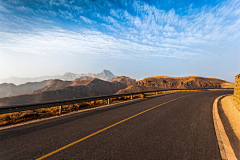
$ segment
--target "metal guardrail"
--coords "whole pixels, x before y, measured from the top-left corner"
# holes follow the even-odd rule
[[[100,100],[106,100],[106,98],[109,105],[110,103],[110,99],[112,98],[128,96],[131,96],[131,99],[133,99],[133,95],[137,95],[141,94],[152,93],[158,94],[158,92],[162,92],[162,90],[165,94],[165,91],[170,91],[172,92],[178,90],[179,92],[182,91],[186,91],[186,92],[194,90],[194,91],[207,90],[232,90],[235,88],[197,88],[193,89],[164,89],[151,91],[137,92],[132,93],[120,94],[106,95],[102,96],[88,97],[73,99],[64,100],[54,101],[45,102],[28,104],[15,105],[7,106],[0,106],[0,114],[2,114],[14,112],[29,110],[32,110],[42,108],[46,108],[59,106],[59,114],[63,113],[62,112],[62,106],[65,105],[74,104],[78,103],[85,102]]]

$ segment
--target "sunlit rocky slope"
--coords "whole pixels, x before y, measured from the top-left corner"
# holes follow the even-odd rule
[[[127,85],[128,86],[134,85],[133,84],[137,81],[134,79],[132,79],[128,77],[124,76],[119,76],[121,77],[113,78],[109,81],[112,82],[119,82]]]
[[[235,86],[229,82],[220,79],[212,78],[199,77],[195,76],[183,77],[175,77],[159,76],[155,76],[153,77],[149,77],[142,80],[136,82],[132,85],[125,89],[118,91],[117,94],[126,93],[155,90],[160,89],[169,89],[174,88],[178,89],[197,88],[232,88]]]

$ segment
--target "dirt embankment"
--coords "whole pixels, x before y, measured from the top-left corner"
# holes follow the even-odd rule
[[[222,122],[223,122],[224,128],[227,134],[230,141],[230,143],[237,157],[240,158],[240,112],[236,107],[234,104],[233,100],[233,96],[231,95],[232,96],[227,96],[222,99],[221,102],[221,106],[219,109]]]

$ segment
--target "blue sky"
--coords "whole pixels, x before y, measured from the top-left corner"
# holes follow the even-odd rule
[[[80,73],[95,72],[100,72],[104,69],[110,69],[114,74],[129,76],[133,78],[140,79],[146,77],[159,75],[176,76],[188,76],[192,75],[199,76],[218,77],[233,82],[236,75],[240,73],[240,0],[201,0],[197,1],[183,0],[174,1],[168,0],[154,1],[132,1],[128,0],[94,1],[87,0],[83,1],[69,0],[0,0],[0,78],[6,78],[11,76],[24,77],[33,77],[47,75],[58,75],[67,72]]]

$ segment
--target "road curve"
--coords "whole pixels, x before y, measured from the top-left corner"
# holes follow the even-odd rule
[[[205,159],[212,160],[221,159],[214,128],[212,113],[212,106],[214,99],[221,95],[233,93],[230,91],[214,91],[210,92],[193,92],[177,93],[161,96],[150,97],[143,99],[115,105],[107,107],[60,117],[0,131],[0,160],[18,159],[22,160],[39,158],[51,153],[46,159],[145,159]],[[77,144],[65,146],[74,142]]]

